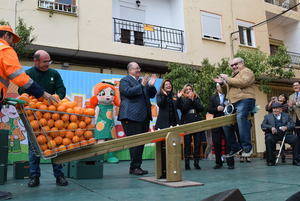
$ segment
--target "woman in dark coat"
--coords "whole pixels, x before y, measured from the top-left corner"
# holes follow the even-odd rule
[[[203,110],[204,109],[200,101],[199,97],[195,92],[192,86],[193,85],[188,84],[186,85],[185,85],[183,89],[178,95],[178,101],[177,105],[180,110],[182,114],[181,120],[181,124],[184,124],[198,121],[202,120],[200,114]],[[191,140],[193,137],[194,141],[194,151],[193,155],[194,159],[194,167],[197,169],[201,169],[199,165],[200,155],[200,140],[202,135],[204,135],[204,132],[198,132],[200,133],[196,133],[184,136],[184,149],[185,165],[185,169],[187,170],[191,170],[189,162],[191,154]]]
[[[176,105],[177,101],[177,97],[173,95],[173,87],[171,81],[167,79],[168,80],[164,80],[161,86],[160,90],[156,96],[157,102],[158,108],[159,106],[159,111],[155,127],[157,129],[162,129],[167,128],[171,126],[175,126],[179,124],[179,120]]]

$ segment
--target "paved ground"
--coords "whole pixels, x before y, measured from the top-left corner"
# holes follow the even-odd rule
[[[202,186],[183,188],[171,188],[139,180],[137,176],[132,176],[128,174],[128,161],[123,162],[114,165],[110,164],[104,164],[104,175],[103,179],[78,180],[69,179],[70,186],[64,187],[59,187],[55,185],[55,180],[52,174],[52,167],[48,164],[42,165],[42,170],[41,185],[36,188],[27,188],[27,180],[14,180],[12,177],[12,166],[9,167],[9,179],[6,185],[0,185],[0,190],[11,191],[14,195],[13,200],[31,201],[35,200],[42,201],[75,201],[79,200],[120,201],[157,201],[161,200],[168,201],[175,201],[179,200],[186,201],[199,201],[215,193],[235,188],[239,188],[247,201],[283,201],[291,195],[300,190],[300,181],[299,177],[300,167],[292,166],[289,159],[286,164],[281,164],[275,167],[267,167],[262,159],[256,159],[250,163],[237,163],[235,170],[229,170],[225,168],[218,170],[212,169],[214,162],[205,160],[200,162],[202,170],[183,171],[183,176],[185,180],[197,181],[206,184]],[[146,160],[143,164],[144,168],[150,171],[149,176],[154,176],[154,160]]]

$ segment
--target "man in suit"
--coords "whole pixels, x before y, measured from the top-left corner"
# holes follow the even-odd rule
[[[286,135],[285,142],[291,145],[293,149],[293,165],[300,166],[299,150],[300,146],[300,141],[298,136],[292,134],[295,126],[295,124],[290,116],[282,111],[282,107],[281,103],[275,102],[272,106],[272,113],[265,115],[264,119],[261,125],[262,130],[265,132],[265,140],[267,159],[267,166],[275,166],[275,158],[274,153],[276,149],[276,142],[283,140],[284,135]]]
[[[119,89],[120,90],[121,102],[119,113],[118,120],[120,120],[124,129],[126,135],[129,136],[138,134],[148,132],[150,120],[152,120],[150,98],[154,98],[157,92],[154,86],[156,79],[156,75],[149,76],[145,76],[140,80],[141,69],[136,62],[131,62],[127,65],[128,75],[121,79]],[[149,172],[141,168],[144,145],[141,145],[136,147],[130,148],[130,154],[131,160],[129,172],[130,174],[139,175],[147,174]]]
[[[228,101],[225,96],[225,95],[222,90],[222,87],[217,82],[216,87],[216,93],[212,96],[210,98],[210,102],[209,106],[208,111],[211,115],[212,113],[214,117],[219,117],[224,116],[224,107],[226,103]],[[214,145],[215,151],[215,159],[216,164],[213,169],[218,169],[222,168],[223,165],[221,157],[222,145],[221,143],[222,137],[225,138],[223,127],[219,127],[219,128],[212,129],[212,140]],[[233,161],[231,157],[227,159],[227,164],[229,169],[234,169],[234,159]]]
[[[300,135],[300,129],[296,128],[299,127],[300,127],[300,84],[299,82],[295,82],[294,84],[293,82],[293,87],[294,93],[289,96],[288,104],[290,113],[294,122],[296,127],[295,131],[298,136]]]

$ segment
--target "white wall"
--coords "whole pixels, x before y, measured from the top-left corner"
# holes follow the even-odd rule
[[[285,27],[284,31],[285,35],[285,44],[287,47],[288,51],[299,53],[300,53],[300,23],[298,22],[290,24],[289,25]]]
[[[113,0],[113,9],[112,7],[113,17],[121,18],[120,6],[125,5],[134,9],[138,10],[145,11],[145,19],[144,23],[162,26],[179,29],[183,30],[184,25],[183,8],[183,0],[140,0],[141,2],[140,8],[136,6],[136,0]]]

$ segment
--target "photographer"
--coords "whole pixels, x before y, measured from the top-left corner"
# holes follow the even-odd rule
[[[293,165],[300,166],[299,149],[300,144],[299,137],[295,135],[293,135],[293,131],[295,127],[295,124],[291,118],[287,113],[282,112],[282,104],[276,102],[272,104],[272,113],[265,115],[264,119],[261,125],[262,130],[265,132],[265,140],[267,159],[267,166],[275,166],[275,158],[274,153],[276,149],[276,143],[283,140],[285,134],[286,135],[285,142],[291,145],[293,149]]]

